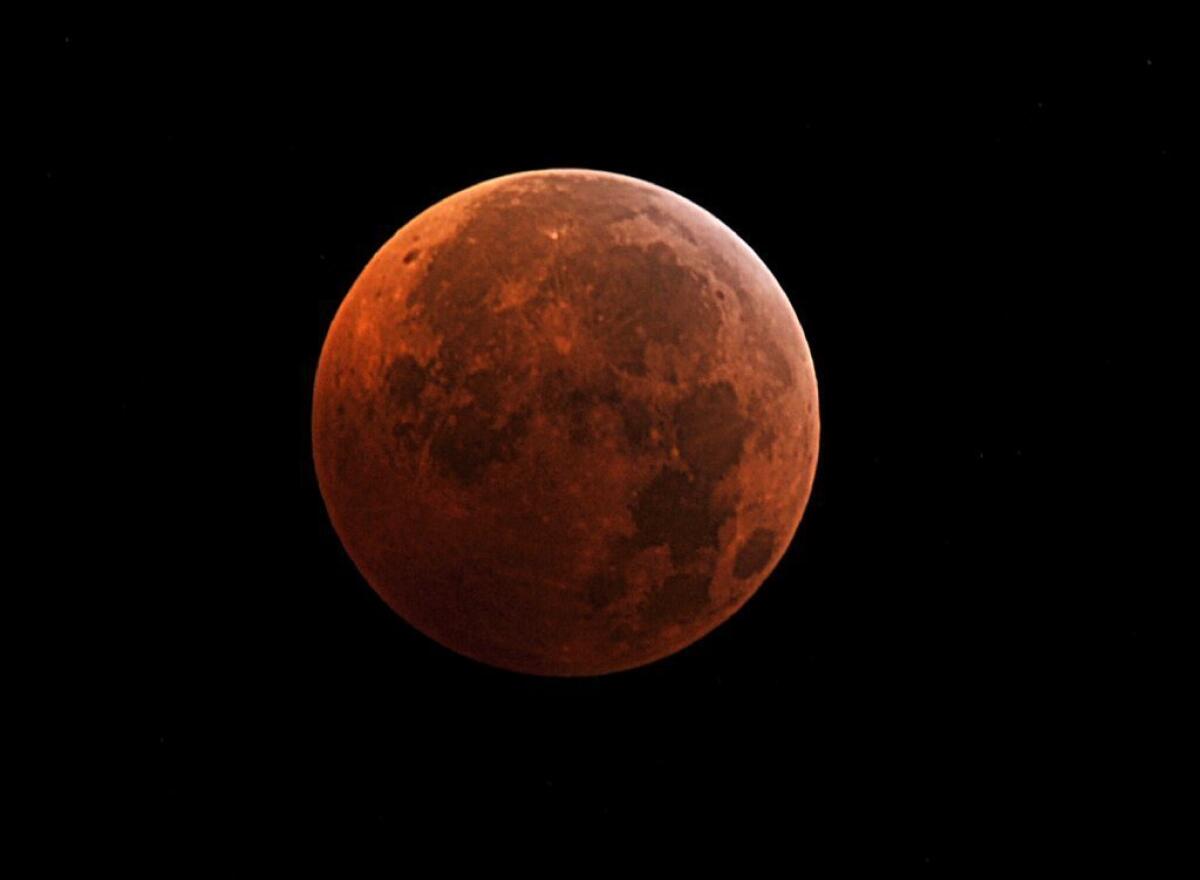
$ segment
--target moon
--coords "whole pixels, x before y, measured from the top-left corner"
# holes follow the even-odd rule
[[[706,210],[667,189],[623,175],[576,168],[518,173],[482,182],[436,203],[400,229],[370,260],[340,306],[323,345],[314,386],[312,435],[316,475],[333,527],[365,580],[410,625],[455,652],[506,670],[552,676],[598,675],[641,666],[677,652],[726,621],[756,592],[791,542],[807,504],[816,468],[819,434],[817,382],[805,334],[781,285],[747,244]]]

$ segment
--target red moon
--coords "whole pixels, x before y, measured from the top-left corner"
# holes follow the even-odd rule
[[[819,421],[816,377],[804,332],[781,286],[748,245],[707,211],[664,188],[623,175],[574,169],[527,172],[482,182],[441,201],[405,225],[375,254],[349,291],[329,329],[316,373],[312,428],[316,473],[333,527],[367,582],[410,625],[456,652],[508,670],[554,676],[597,675],[640,666],[683,649],[729,618],[752,596],[786,551],[807,505],[817,460]]]

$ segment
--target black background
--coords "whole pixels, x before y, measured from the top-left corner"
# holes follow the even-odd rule
[[[1140,45],[1095,54],[822,48],[768,22],[692,33],[549,22],[526,38],[476,22],[392,30],[367,22],[351,35],[236,28],[164,29],[145,39],[135,28],[64,22],[45,33],[39,82],[46,259],[104,340],[97,370],[111,540],[101,564],[122,582],[122,636],[112,641],[135,701],[121,709],[136,755],[118,807],[136,841],[178,861],[267,840],[292,853],[345,834],[382,844],[398,862],[433,842],[448,866],[502,844],[526,857],[577,841],[561,870],[651,843],[682,859],[736,858],[925,867],[1151,857],[1175,827],[1161,800],[1174,771],[1161,749],[1173,701],[1161,628],[1182,579],[1161,569],[1154,545],[1170,541],[1158,502],[1179,419],[1167,388],[1178,283],[1181,74],[1172,58]],[[493,175],[543,167],[592,167],[635,175],[675,190],[721,217],[761,255],[790,296],[812,347],[821,393],[822,443],[814,494],[794,542],[776,571],[738,616],[686,651],[640,670],[587,680],[548,680],[496,671],[441,649],[394,616],[358,575],[330,527],[315,482],[309,442],[310,390],[325,329],[360,269],[397,228],[436,200]]]

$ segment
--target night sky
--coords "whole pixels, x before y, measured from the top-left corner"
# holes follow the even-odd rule
[[[44,256],[76,311],[106,342],[94,368],[105,399],[97,420],[110,541],[97,563],[123,583],[117,654],[130,699],[114,710],[135,754],[118,810],[134,848],[164,867],[258,843],[292,852],[335,838],[390,849],[401,871],[410,852],[437,846],[448,868],[500,845],[521,860],[570,844],[561,874],[607,853],[639,873],[643,846],[682,860],[731,856],[750,875],[754,863],[907,867],[1071,864],[1081,853],[1141,865],[1176,828],[1160,801],[1174,764],[1160,745],[1175,703],[1163,630],[1184,581],[1154,548],[1176,541],[1161,503],[1184,415],[1166,383],[1179,349],[1182,143],[1183,75],[1174,58],[1137,45],[1100,53],[832,50],[764,22],[677,35],[646,28],[546,24],[541,36],[495,35],[496,22],[473,22],[467,32],[375,26],[332,37],[314,20],[301,29],[150,29],[65,20],[43,31],[35,80]],[[405,222],[440,198],[498,174],[548,167],[591,167],[640,177],[674,190],[716,214],[756,250],[789,294],[811,346],[821,394],[822,441],[813,498],[784,560],[740,614],[685,651],[643,669],[587,680],[544,679],[493,670],[441,648],[396,617],[361,578],[333,532],[316,486],[309,435],[312,382],[323,337],[337,306],[371,255]]]

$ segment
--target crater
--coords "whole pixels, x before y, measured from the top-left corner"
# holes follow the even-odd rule
[[[502,461],[512,461],[516,456],[516,447],[527,433],[530,414],[528,408],[514,412],[500,428],[493,428],[491,419],[473,406],[455,410],[434,434],[430,448],[433,458],[463,485],[477,483],[491,464]]]
[[[660,627],[674,623],[690,622],[707,610],[710,601],[709,590],[711,575],[703,573],[682,573],[669,576],[661,586],[651,594],[641,613],[643,621],[649,626]]]
[[[600,610],[607,607],[624,595],[628,588],[623,572],[617,564],[609,564],[594,574],[586,581],[585,588],[589,604],[595,609]]]
[[[401,445],[406,453],[411,456],[417,452],[421,443],[417,426],[408,422],[398,421],[393,425],[392,434],[393,438]]]
[[[465,384],[467,389],[474,399],[474,407],[486,413],[494,413],[498,410],[500,403],[500,384],[496,373],[489,371],[482,371],[468,375]]]
[[[648,205],[640,211],[649,221],[662,228],[670,230],[691,244],[697,244],[697,240],[690,227],[673,216],[654,205]]]
[[[735,558],[733,569],[734,576],[742,580],[747,579],[763,570],[769,562],[775,551],[777,539],[776,534],[771,530],[759,528],[752,533],[739,550]]]
[[[726,381],[698,387],[677,404],[675,414],[678,443],[681,455],[694,472],[713,482],[720,480],[740,459],[744,442],[750,431],[750,423],[740,414],[737,395],[732,385]]]
[[[578,388],[570,392],[566,409],[569,425],[568,433],[572,442],[579,445],[586,444],[592,440],[593,434],[590,418],[594,402],[593,398],[587,393]]]
[[[385,377],[385,382],[388,396],[398,407],[403,408],[416,405],[421,392],[426,384],[427,374],[416,359],[410,355],[405,354],[394,359],[388,366]]]
[[[790,387],[794,381],[791,367],[786,357],[778,345],[766,338],[759,338],[756,343],[764,354],[768,371],[783,387]]]
[[[717,508],[708,486],[680,470],[663,467],[650,482],[639,491],[631,508],[636,531],[632,540],[638,548],[667,545],[673,562],[677,565],[690,561],[702,547],[717,547],[719,526],[731,515],[731,509]]]
[[[597,294],[587,304],[586,321],[611,362],[620,371],[638,377],[647,376],[646,346],[648,342],[681,346],[691,338],[711,340],[721,319],[710,300],[700,295],[708,282],[696,272],[681,265],[672,249],[660,241],[645,246],[615,245],[601,251],[601,257],[571,261],[567,272]]]
[[[638,451],[644,451],[652,446],[651,435],[653,420],[650,410],[641,400],[631,399],[623,402],[620,408],[620,413],[626,437],[631,448]]]
[[[561,367],[547,374],[542,380],[537,392],[537,398],[545,412],[558,415],[565,420],[568,436],[576,445],[585,445],[597,441],[599,427],[596,420],[604,421],[597,409],[604,406],[619,415],[627,434],[630,429],[625,408],[632,404],[635,412],[639,406],[644,412],[645,406],[637,401],[626,400],[620,390],[617,377],[609,369],[587,380],[573,376]],[[628,418],[638,419],[636,412]],[[649,421],[648,410],[645,417]]]

